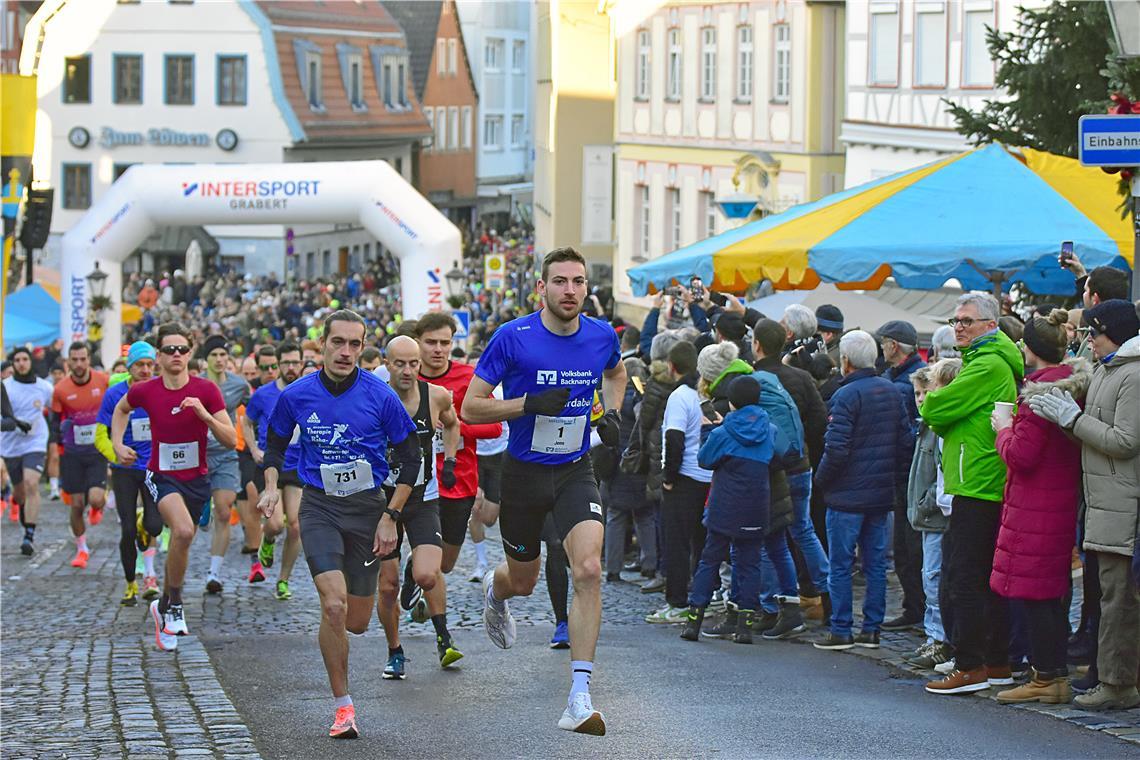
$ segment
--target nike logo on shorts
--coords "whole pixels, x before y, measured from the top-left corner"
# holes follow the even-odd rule
[[[364,567],[368,567],[370,566],[376,562],[378,558],[374,557],[372,560],[364,562]]]

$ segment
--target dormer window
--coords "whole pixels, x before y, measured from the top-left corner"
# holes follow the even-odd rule
[[[361,49],[341,42],[337,47],[337,54],[347,98],[351,107],[355,112],[366,111],[367,107],[364,97],[363,72],[363,57]]]

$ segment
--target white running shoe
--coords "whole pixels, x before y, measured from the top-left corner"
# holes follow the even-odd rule
[[[171,651],[177,649],[178,638],[177,636],[166,634],[163,630],[162,616],[158,610],[159,601],[156,599],[150,603],[150,612],[155,624],[155,634],[156,648],[162,651]]]
[[[480,582],[486,574],[488,570],[488,568],[486,564],[481,563],[476,565],[468,579],[471,582]]]
[[[945,662],[936,664],[933,669],[939,673],[945,675],[953,672],[956,668],[956,659],[951,659]]]
[[[606,731],[605,719],[602,713],[593,708],[589,692],[581,692],[576,694],[564,712],[558,723],[558,728],[569,731],[598,736],[604,736]]]
[[[183,606],[171,604],[163,616],[164,625],[163,632],[169,635],[176,636],[183,636],[189,633],[183,614]]]
[[[484,596],[484,608],[483,617],[485,630],[492,643],[502,649],[507,649],[512,646],[516,638],[516,624],[510,613],[508,602],[502,601],[503,609],[501,613],[492,606],[491,599],[491,590],[495,571],[491,570],[484,575],[482,585]]]

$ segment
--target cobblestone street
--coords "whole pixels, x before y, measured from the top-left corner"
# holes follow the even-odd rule
[[[4,519],[0,534],[3,581],[0,585],[3,757],[220,757],[314,757],[324,745],[322,721],[330,703],[315,639],[320,611],[303,557],[294,571],[292,600],[273,599],[274,567],[265,583],[250,585],[245,579],[249,559],[238,554],[240,528],[234,529],[220,597],[203,594],[209,542],[201,534],[194,544],[185,597],[191,636],[181,638],[176,655],[156,651],[145,603],[131,609],[119,606],[122,582],[117,550],[118,525],[113,514],[88,533],[93,552],[85,572],[68,566],[74,551],[60,503],[44,505],[34,558],[18,555],[19,526]],[[713,707],[723,696],[705,699],[727,681],[795,667],[814,695],[813,673],[803,672],[805,661],[824,679],[861,672],[915,709],[969,712],[1000,725],[1037,712],[1055,720],[1027,724],[1044,737],[1067,722],[1066,734],[1090,755],[1140,755],[1140,710],[1094,714],[1065,706],[998,707],[988,692],[965,700],[922,695],[920,682],[933,674],[916,670],[901,659],[921,641],[919,633],[883,633],[880,650],[856,649],[839,657],[810,648],[813,629],[792,642],[739,647],[726,642],[682,643],[671,626],[647,626],[641,618],[663,600],[624,582],[603,585],[604,623],[599,660],[611,675],[597,685],[613,711],[628,698],[624,713],[646,709],[646,701],[660,701],[655,720],[668,719],[669,669],[697,668],[698,694],[688,695]],[[540,709],[533,731],[552,744],[544,751],[533,744],[524,754],[562,754],[579,751],[566,735],[544,729],[562,690],[563,668],[541,665],[556,655],[542,653],[554,625],[543,580],[532,597],[511,601],[520,629],[518,651],[502,654],[488,645],[481,629],[479,584],[466,580],[475,558],[467,546],[449,582],[449,622],[467,656],[457,673],[433,672],[430,624],[401,624],[410,659],[409,681],[397,685],[413,714],[420,703],[435,711],[441,683],[461,705],[488,700],[487,683],[515,684],[520,700],[536,689],[527,709]],[[822,745],[770,747],[743,741],[726,727],[690,744],[662,744],[626,727],[626,738],[610,750],[617,753],[696,754],[714,745],[731,754],[829,755]],[[372,694],[397,694],[377,676],[383,661],[383,636],[375,622],[365,636],[352,638],[354,693],[366,719]],[[446,754],[462,752],[465,713],[448,709],[437,721],[460,721],[432,752],[420,744],[383,746],[382,754]],[[377,745],[357,741],[343,756],[376,756]],[[492,561],[502,556],[496,532],[487,538]],[[816,712],[827,708],[802,703],[817,696],[792,696],[792,703]],[[850,683],[838,688],[858,687],[852,698],[885,699]],[[1079,744],[1098,735],[1110,744]],[[661,740],[676,728],[666,721]],[[588,745],[591,753],[606,749],[597,743]],[[874,720],[859,730],[877,731]]]

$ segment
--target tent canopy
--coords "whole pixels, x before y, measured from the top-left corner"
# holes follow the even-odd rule
[[[29,344],[44,345],[51,343],[59,334],[59,303],[41,285],[33,284],[6,296],[4,301],[3,346],[7,348]]]
[[[690,245],[628,271],[634,294],[643,295],[696,275],[720,289],[741,292],[751,283],[767,277],[780,289],[810,289],[826,281],[847,289],[875,289],[891,275],[904,288],[934,289],[955,278],[966,289],[991,289],[999,282],[1004,290],[1019,281],[1038,294],[1071,294],[1074,288],[1073,275],[1056,264],[1061,241],[1074,240],[1076,253],[1089,268],[1109,264],[1124,267],[1131,263],[1133,239],[1128,221],[1120,216],[1116,180],[1099,170],[1082,167],[1074,160],[1022,148],[1020,158],[996,143],[846,190]]]

